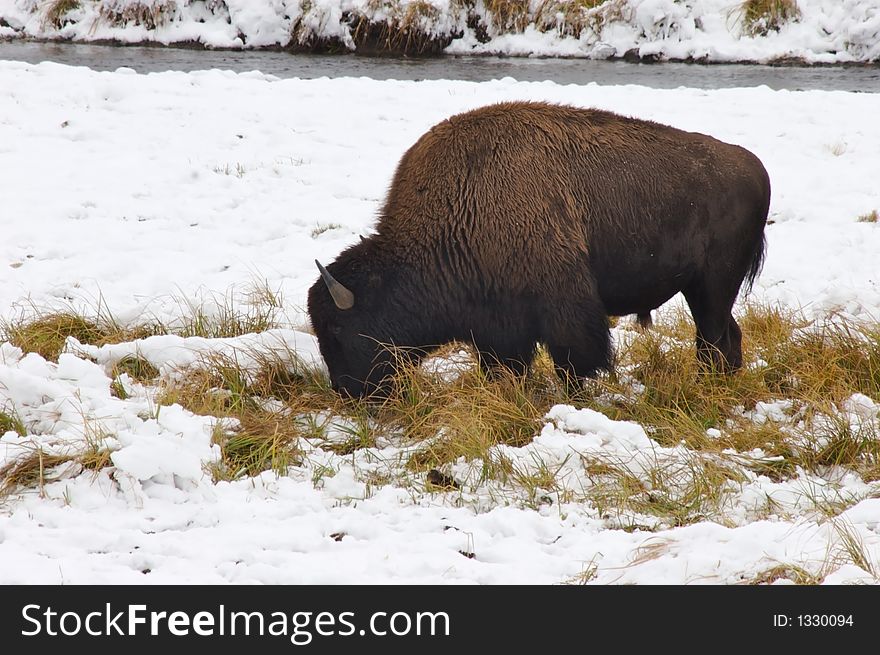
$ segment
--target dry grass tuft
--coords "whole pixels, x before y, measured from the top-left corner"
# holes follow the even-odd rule
[[[880,213],[876,209],[869,212],[858,217],[858,222],[865,223],[878,223],[880,220]]]
[[[75,309],[43,312],[34,307],[20,317],[0,324],[0,339],[8,341],[26,352],[34,352],[51,361],[57,361],[68,336],[72,336],[82,343],[100,346],[108,344],[129,342],[155,335],[173,334],[184,337],[224,338],[265,331],[282,326],[283,304],[280,292],[270,288],[266,282],[255,281],[248,286],[242,294],[234,295],[231,291],[224,295],[215,296],[208,302],[194,303],[188,300],[178,300],[183,310],[181,319],[173,325],[166,325],[157,320],[147,320],[140,323],[124,324],[111,313],[101,299],[94,315],[86,316]],[[155,377],[158,373],[143,360],[136,361],[129,360],[119,363],[122,367],[119,372],[128,372],[132,377],[141,381]]]
[[[623,462],[613,462],[603,459],[584,459],[584,468],[592,484],[585,496],[597,509],[602,516],[612,520],[623,529],[629,527],[651,531],[661,527],[683,526],[708,519],[718,520],[730,483],[741,483],[746,479],[738,467],[695,453],[683,458],[666,460],[658,458],[643,470],[636,470]],[[655,525],[631,524],[633,516],[653,517]]]
[[[432,27],[441,17],[440,10],[426,0],[416,0],[403,6],[398,2],[390,2],[386,0],[372,0],[366,4],[364,13],[353,15],[350,19],[350,30],[357,52],[364,54],[395,54],[411,56],[439,55],[452,39],[452,35],[440,35]]]
[[[796,0],[745,0],[735,11],[740,17],[744,32],[751,37],[767,35],[770,31],[778,31],[787,22],[797,21],[800,17],[801,13]]]
[[[12,460],[0,468],[0,498],[6,497],[19,488],[29,488],[38,487],[41,491],[45,484],[54,479],[51,473],[52,469],[71,460],[69,456],[44,453],[41,449],[35,449],[30,455]]]
[[[67,337],[72,336],[81,342],[100,346],[110,343],[119,343],[161,333],[161,327],[154,325],[144,325],[129,327],[122,326],[110,317],[99,315],[95,318],[88,318],[72,312],[56,312],[32,318],[23,318],[3,324],[0,328],[0,337],[27,352],[37,353],[47,360],[56,361],[64,346]]]
[[[598,36],[606,23],[624,19],[624,13],[628,8],[627,0],[543,0],[536,11],[534,19],[537,28],[544,32],[555,31],[561,36],[570,36],[578,39],[584,31],[589,31]]]
[[[173,0],[102,0],[99,10],[99,16],[113,25],[121,26],[140,25],[149,30],[154,30],[168,23],[177,14],[177,2]]]
[[[205,303],[195,304],[188,301],[184,303],[184,318],[175,325],[166,327],[166,332],[185,337],[226,338],[261,332],[280,327],[283,322],[283,300],[280,292],[270,288],[266,282],[254,282],[245,291],[242,297],[238,297],[231,291],[223,295],[213,296],[210,309]]]
[[[854,526],[843,520],[838,519],[833,522],[834,536],[823,561],[815,562],[811,570],[792,564],[779,564],[759,573],[751,578],[744,580],[744,584],[770,584],[782,580],[801,585],[815,585],[822,584],[828,575],[847,565],[854,565],[876,580],[880,577],[880,565],[873,551],[864,541]]]
[[[517,376],[508,370],[489,377],[478,368],[471,369],[449,385],[429,377],[418,368],[410,368],[397,378],[398,394],[385,403],[384,412],[391,425],[403,430],[407,438],[425,445],[409,460],[409,469],[420,471],[441,467],[462,458],[469,460],[481,459],[486,466],[494,465],[503,479],[513,472],[501,460],[492,456],[491,450],[500,444],[517,447],[527,445],[540,429],[542,418],[551,405],[550,397],[542,397],[542,389],[529,379]]]
[[[865,544],[862,538],[854,526],[844,521],[839,520],[834,523],[835,532],[838,538],[837,549],[832,555],[832,562],[838,566],[845,564],[854,564],[876,579],[880,578],[880,561],[876,560],[876,551]]]
[[[117,363],[114,368],[112,377],[117,378],[119,375],[126,374],[133,379],[140,382],[148,382],[155,379],[159,376],[159,370],[147,360],[141,357],[133,356],[126,356]]]
[[[68,17],[69,13],[80,8],[81,4],[80,0],[49,0],[45,5],[43,17],[43,22],[44,26],[50,26],[59,29],[63,27],[71,21]]]
[[[822,575],[813,573],[802,567],[792,564],[778,564],[758,573],[754,576],[745,580],[740,584],[755,585],[764,585],[771,584],[781,581],[791,582],[798,585],[820,585],[825,575]]]
[[[218,421],[213,438],[221,447],[223,462],[213,471],[215,479],[234,479],[246,475],[254,475],[264,470],[273,470],[280,474],[286,473],[288,467],[301,463],[300,439],[315,436],[320,433],[320,426],[315,423],[314,414],[341,406],[342,402],[332,390],[323,374],[304,365],[291,353],[284,360],[277,355],[263,355],[256,372],[246,369],[236,358],[220,355],[210,355],[188,372],[181,381],[166,385],[157,397],[158,405],[178,404],[197,414],[233,420]]]
[[[635,421],[653,428],[652,437],[663,445],[673,445],[683,440],[689,447],[700,449],[726,447],[747,450],[760,445],[772,446],[774,441],[788,436],[762,420],[756,424],[746,413],[755,409],[757,403],[789,398],[792,412],[803,411],[810,415],[827,414],[855,392],[880,399],[880,325],[871,323],[859,324],[835,316],[814,324],[792,313],[773,308],[749,306],[740,318],[746,367],[734,376],[723,376],[701,370],[694,355],[692,322],[683,310],[661,321],[653,331],[637,333],[618,355],[617,374],[591,382],[585,391],[572,400],[599,409],[614,419]],[[722,433],[720,440],[708,437],[705,431],[713,427]],[[770,449],[781,454],[788,449],[779,447]]]
[[[290,47],[294,52],[334,53],[347,52],[349,49],[340,37],[326,38],[319,35],[331,16],[321,6],[317,6],[310,0],[299,0],[299,12],[295,20],[291,24],[291,36]]]
[[[341,17],[342,27],[348,30],[350,39],[341,36],[325,37],[319,36],[322,27],[329,20],[336,20],[324,7],[307,0],[300,0],[298,14],[291,26],[291,48],[295,51],[320,52],[341,52],[353,49],[360,54],[411,56],[435,56],[440,54],[458,34],[436,27],[444,19],[440,10],[432,3],[425,0],[415,0],[404,4],[396,0],[371,0],[342,12]],[[460,3],[452,5],[451,12],[455,15],[460,15],[464,8]]]
[[[88,470],[94,473],[111,465],[111,451],[102,444],[103,437],[91,434],[87,425],[86,447],[83,451],[74,453],[47,453],[40,447],[36,447],[27,455],[13,459],[0,468],[0,500],[20,489],[38,488],[42,496],[44,486],[60,478],[59,467],[66,464],[72,464],[79,467],[78,470]]]
[[[5,411],[0,411],[0,437],[10,431],[17,433],[20,436],[24,436],[27,434],[27,430],[24,424],[18,415],[13,411],[9,412]]]
[[[531,21],[530,10],[530,0],[484,0],[484,6],[491,19],[492,25],[496,33],[522,33]]]

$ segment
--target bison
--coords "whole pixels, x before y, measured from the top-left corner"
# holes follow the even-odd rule
[[[402,155],[379,216],[375,234],[346,249],[326,268],[316,261],[321,275],[308,292],[308,312],[335,390],[356,397],[387,389],[395,358],[388,346],[400,346],[417,361],[435,346],[455,340],[473,343],[483,366],[505,365],[521,372],[531,363],[538,342],[545,344],[559,372],[582,379],[613,366],[608,316],[637,314],[644,323],[654,309],[682,291],[696,324],[696,350],[701,361],[721,371],[734,371],[742,365],[741,332],[730,311],[744,282],[750,288],[761,267],[765,250],[764,230],[770,201],[770,182],[761,161],[748,150],[705,135],[600,110],[533,102],[505,102],[456,115],[434,126]]]

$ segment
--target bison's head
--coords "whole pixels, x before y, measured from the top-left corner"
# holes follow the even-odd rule
[[[338,260],[326,268],[316,261],[321,275],[308,292],[308,310],[321,352],[328,368],[332,385],[337,392],[355,397],[387,393],[387,379],[392,374],[394,357],[391,346],[405,345],[402,341],[409,331],[401,328],[401,309],[395,299],[399,276],[378,261],[362,256],[367,244],[363,243],[343,253]]]

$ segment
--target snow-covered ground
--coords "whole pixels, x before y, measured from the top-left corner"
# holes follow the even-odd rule
[[[605,58],[635,54],[640,57],[725,62],[794,59],[809,63],[875,62],[880,61],[880,2],[876,0],[797,0],[797,15],[770,29],[749,30],[744,22],[743,0],[609,0],[603,5],[571,14],[577,3],[569,0],[532,0],[522,18],[509,19],[487,8],[488,3],[457,0],[217,0],[87,0],[61,5],[55,0],[0,0],[0,38],[20,36],[88,41],[107,40],[123,43],[196,43],[215,48],[295,47],[318,41],[333,41],[337,48],[358,49],[357,20],[396,27],[405,24],[421,34],[437,38],[447,53],[526,55]],[[58,6],[67,7],[63,12],[51,13]]]
[[[313,259],[329,260],[369,230],[400,154],[429,127],[449,115],[495,101],[529,98],[600,107],[705,133],[748,147],[763,160],[773,183],[767,263],[753,296],[818,314],[837,311],[856,316],[880,316],[880,225],[857,220],[880,206],[880,94],[756,89],[704,90],[514,82],[406,82],[353,79],[280,80],[257,73],[103,73],[51,64],[0,63],[0,316],[10,319],[36,308],[73,306],[92,314],[99,303],[123,322],[154,316],[166,322],[180,316],[182,297],[201,302],[246,289],[255,278],[282,292],[291,328],[224,341],[162,337],[100,349],[72,344],[56,365],[7,344],[0,346],[0,409],[20,416],[28,436],[9,431],[0,440],[0,466],[39,447],[48,454],[82,450],[97,439],[113,450],[112,466],[95,473],[70,469],[56,482],[15,494],[0,504],[0,583],[368,583],[554,583],[589,573],[595,583],[735,583],[781,564],[822,571],[826,583],[878,580],[841,557],[843,526],[858,538],[875,567],[880,563],[880,487],[839,469],[777,481],[755,474],[730,489],[725,513],[686,527],[628,531],[591,504],[560,498],[527,498],[499,483],[468,485],[477,474],[464,462],[451,471],[464,487],[454,494],[373,481],[393,478],[415,445],[386,442],[344,456],[306,443],[304,462],[279,478],[272,472],[234,482],[214,483],[207,469],[219,456],[211,440],[213,421],[172,405],[156,409],[154,391],[131,382],[125,401],[111,394],[108,369],[133,348],[169,375],[205,350],[291,350],[317,358],[313,337],[292,328],[305,323],[305,292],[317,276]],[[573,490],[588,485],[579,456],[626,464],[636,473],[659,461],[686,467],[690,455],[684,447],[662,448],[639,425],[615,422],[591,410],[556,406],[532,443],[502,453],[523,469],[543,462]],[[878,422],[879,400],[855,396],[844,410],[861,420]],[[833,521],[825,520],[817,505],[840,502],[851,506]]]

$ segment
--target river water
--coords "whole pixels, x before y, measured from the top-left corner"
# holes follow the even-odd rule
[[[675,63],[649,64],[578,59],[483,57],[478,56],[423,59],[382,57],[378,58],[353,55],[310,55],[271,51],[233,51],[164,47],[116,46],[10,40],[0,42],[0,59],[37,63],[46,60],[100,70],[128,67],[142,73],[172,70],[187,71],[218,68],[240,72],[256,70],[283,78],[296,77],[302,78],[360,76],[378,79],[450,79],[483,81],[510,76],[521,81],[551,80],[563,84],[637,84],[657,88],[675,88],[682,86],[711,89],[716,88],[766,86],[775,89],[804,90],[813,89],[880,92],[880,67],[852,66],[805,67],[797,66],[768,66],[744,64],[718,64],[710,65]]]

